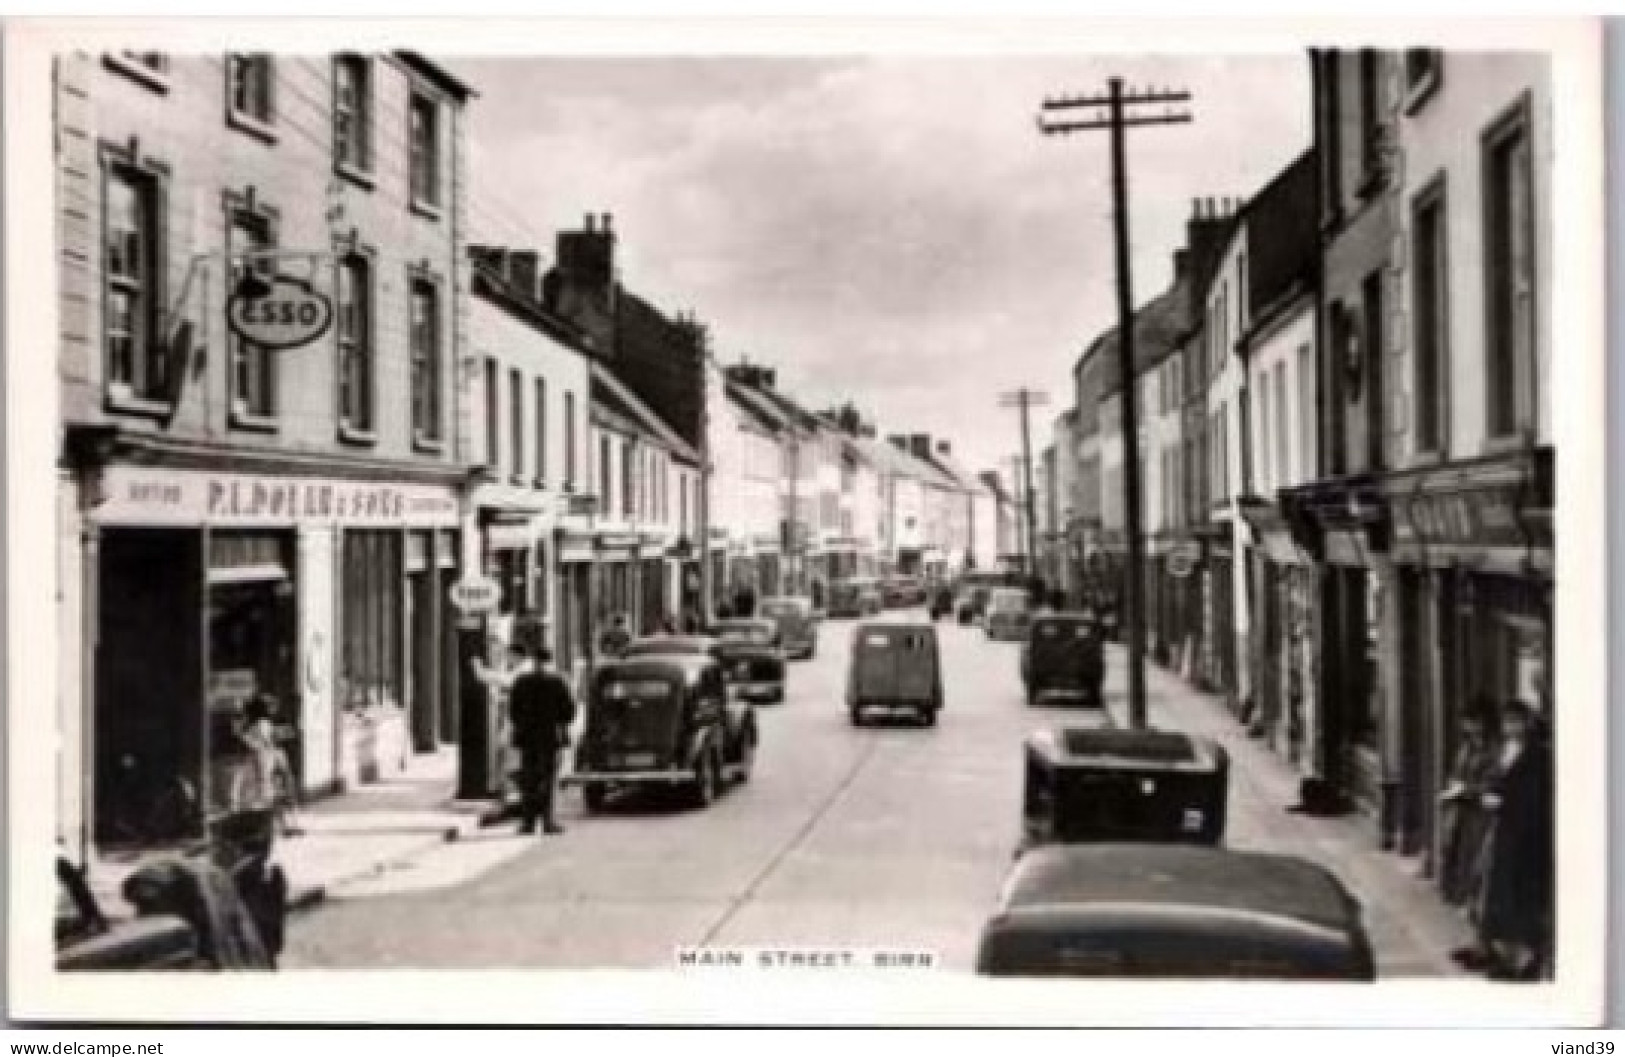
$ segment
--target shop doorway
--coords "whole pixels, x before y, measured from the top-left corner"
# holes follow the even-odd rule
[[[204,611],[202,534],[194,530],[104,529],[100,541],[93,744],[92,806],[96,843],[102,847],[142,845],[199,837],[203,830],[203,663],[199,622]]]

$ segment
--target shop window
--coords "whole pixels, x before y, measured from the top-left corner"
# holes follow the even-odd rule
[[[159,170],[110,154],[104,157],[103,272],[103,330],[110,398],[116,401],[161,402],[169,395],[169,358],[159,329],[162,309],[163,242],[162,238],[163,184]]]
[[[402,701],[400,661],[402,562],[401,533],[389,530],[346,530],[343,539],[342,644],[339,701],[342,708],[353,713],[397,705]]]
[[[1534,215],[1528,99],[1522,100],[1485,138],[1483,162],[1484,173],[1485,269],[1488,314],[1487,375],[1489,436],[1497,438],[1515,435],[1531,424],[1533,401],[1533,369],[1536,341],[1535,298]]]

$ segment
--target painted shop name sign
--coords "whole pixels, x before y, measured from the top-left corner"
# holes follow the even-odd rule
[[[393,484],[117,467],[108,470],[104,482],[105,501],[94,512],[100,523],[179,525],[258,525],[296,523],[318,523],[383,526],[456,524],[459,503],[451,490],[421,485]]]
[[[1440,544],[1521,545],[1522,539],[1514,494],[1508,490],[1489,489],[1417,497],[1395,504],[1402,515],[1396,519],[1396,534],[1401,540]]]

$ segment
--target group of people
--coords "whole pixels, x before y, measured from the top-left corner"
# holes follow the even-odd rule
[[[1440,876],[1443,897],[1466,910],[1475,926],[1477,942],[1452,953],[1462,967],[1502,980],[1539,980],[1551,974],[1554,867],[1553,777],[1549,734],[1541,716],[1526,702],[1511,700],[1497,708],[1481,698],[1462,720],[1461,739],[1442,798],[1444,837]]]

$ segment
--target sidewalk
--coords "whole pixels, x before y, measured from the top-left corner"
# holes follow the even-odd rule
[[[310,804],[301,811],[302,835],[277,838],[274,856],[289,877],[291,909],[298,910],[319,904],[335,886],[380,873],[439,844],[458,840],[477,829],[479,815],[489,804],[454,801],[458,753],[455,748],[409,758],[405,771]],[[127,917],[135,913],[120,894],[124,880],[139,867],[144,859],[103,860],[92,873],[92,887],[104,911],[113,917]]]
[[[1297,802],[1300,775],[1283,759],[1249,736],[1217,697],[1200,692],[1149,660],[1146,665],[1148,721],[1155,726],[1211,737],[1227,749],[1231,757],[1227,844],[1240,848],[1297,855],[1323,865],[1337,875],[1361,901],[1377,956],[1379,976],[1465,976],[1450,956],[1450,951],[1471,941],[1471,931],[1464,919],[1442,901],[1431,881],[1421,876],[1417,860],[1381,850],[1374,821],[1358,814],[1337,818],[1315,818],[1285,810]],[[1108,647],[1108,706],[1119,721],[1126,721],[1126,657],[1120,647]]]

